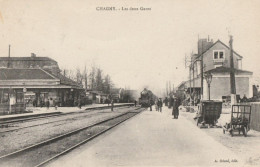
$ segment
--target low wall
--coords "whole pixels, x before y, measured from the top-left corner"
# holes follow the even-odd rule
[[[251,115],[250,128],[257,131],[260,131],[260,102],[249,102],[247,103],[240,103],[242,104],[251,105]]]

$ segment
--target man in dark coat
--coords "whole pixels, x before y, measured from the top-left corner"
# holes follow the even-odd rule
[[[161,98],[160,98],[157,103],[159,113],[160,112],[162,112],[162,102]]]
[[[81,98],[78,98],[78,108],[81,109]]]
[[[112,98],[111,103],[111,111],[113,111],[114,105],[114,100]]]
[[[151,98],[149,101],[150,111],[152,111],[153,100]]]
[[[173,105],[174,100],[172,96],[170,96],[168,103],[168,108],[170,109]]]
[[[168,106],[168,98],[166,97],[164,101],[165,102],[165,106]]]
[[[179,111],[179,109],[178,109],[180,105],[180,102],[178,98],[176,97],[174,97],[173,107],[172,114],[174,117],[174,119],[178,119]]]

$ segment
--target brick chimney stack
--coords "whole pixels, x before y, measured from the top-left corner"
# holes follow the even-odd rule
[[[213,40],[209,38],[209,35],[208,38],[203,39],[199,39],[198,42],[198,55],[199,55],[205,51],[210,47],[213,45]]]

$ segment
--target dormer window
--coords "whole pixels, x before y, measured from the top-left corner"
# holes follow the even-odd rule
[[[223,50],[214,50],[213,52],[213,56],[214,60],[223,59],[225,58],[225,55]]]

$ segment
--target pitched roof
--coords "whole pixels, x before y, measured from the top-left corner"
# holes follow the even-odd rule
[[[222,42],[222,41],[219,40],[217,41],[211,46],[206,50],[199,55],[198,54],[197,58],[201,57],[201,55],[203,55],[205,53],[215,45],[219,42],[220,43],[228,49],[230,49],[227,45]],[[233,50],[233,51],[238,57],[243,58],[243,57]]]
[[[59,81],[60,79],[60,86],[62,85],[65,86],[70,86],[74,87],[78,89],[83,89],[82,85],[81,85],[74,81],[60,74],[56,75],[51,74],[43,69],[35,68],[19,69],[17,68],[0,68],[0,80],[48,80]],[[58,86],[59,86],[59,85],[55,85]]]
[[[0,57],[0,61],[9,61],[7,60],[16,61],[52,61],[56,62],[56,61],[48,57],[9,57],[11,58],[7,57]]]
[[[220,67],[218,67],[207,71],[205,72],[218,73],[230,72],[231,70],[231,68],[226,67],[222,66]],[[234,69],[235,73],[242,73],[251,75],[254,73],[252,72],[238,69]]]
[[[32,69],[34,68],[27,69],[23,69],[5,68],[0,68],[0,80],[24,80],[29,79],[33,80],[40,79],[56,79],[56,78],[45,71],[41,69]]]
[[[176,87],[178,88],[184,85],[186,85],[184,84],[188,81],[183,81]]]
[[[55,78],[56,76],[59,80],[60,79],[61,84],[75,86],[81,87],[81,85],[74,81],[70,79],[59,73],[60,74],[55,75]]]

